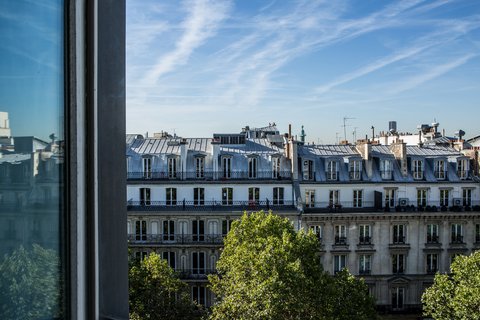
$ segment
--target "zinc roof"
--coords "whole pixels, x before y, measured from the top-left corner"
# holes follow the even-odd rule
[[[303,156],[307,155],[314,156],[341,156],[339,157],[348,156],[361,156],[352,146],[342,145],[304,145],[298,147],[298,151],[299,155]]]

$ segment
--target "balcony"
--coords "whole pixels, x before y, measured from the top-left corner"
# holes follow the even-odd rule
[[[185,244],[189,245],[193,244],[216,245],[223,245],[223,238],[227,235],[219,234],[129,234],[128,236],[129,244],[134,245],[140,245],[144,244],[155,245],[181,245]]]
[[[369,236],[360,236],[359,239],[359,245],[371,245],[371,237]]]
[[[213,269],[197,268],[194,268],[190,269],[175,269],[175,271],[178,275],[179,278],[183,280],[207,280],[208,276],[209,275],[218,273],[217,272],[217,270]]]
[[[164,211],[210,211],[246,211],[271,210],[275,211],[290,210],[296,210],[293,201],[280,201],[278,199],[275,203],[269,200],[261,201],[204,201],[199,203],[192,201],[184,201],[128,201],[127,206],[127,211],[149,211],[153,212]]]
[[[340,202],[336,204],[332,204],[328,201],[322,202],[307,203],[303,211],[306,213],[330,213],[341,212],[345,213],[352,212],[371,212],[380,211],[375,208],[373,201],[365,201],[361,200],[359,201],[344,201]]]
[[[362,270],[363,269],[359,270],[359,275],[369,275],[371,274],[371,270],[369,269],[364,269]]]
[[[463,236],[461,235],[457,235],[453,234],[451,237],[451,244],[462,244],[462,245],[466,243],[463,240]]]
[[[335,236],[335,243],[333,244],[338,245],[347,245],[347,238],[344,236]]]
[[[397,245],[398,244],[402,245],[405,244],[405,236],[400,235],[398,236],[394,236],[393,239],[393,244]]]
[[[438,235],[427,235],[427,244],[437,244],[439,243],[439,239]]]
[[[290,180],[292,175],[290,171],[258,171],[254,172],[244,171],[188,171],[184,172],[180,171],[173,172],[161,171],[153,171],[149,172],[127,172],[127,181],[167,181],[183,180],[206,181],[246,180]]]
[[[426,273],[429,274],[434,274],[438,272],[438,267],[427,267]]]

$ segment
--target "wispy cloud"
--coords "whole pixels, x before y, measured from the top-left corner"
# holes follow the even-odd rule
[[[439,30],[437,30],[419,38],[413,42],[410,46],[405,47],[394,53],[376,60],[375,61],[353,71],[339,77],[326,84],[320,86],[315,89],[316,94],[324,94],[334,88],[343,84],[347,83],[376,71],[394,63],[411,58],[418,58],[420,53],[433,47],[445,45],[446,43],[451,42],[469,32],[480,27],[480,21],[450,21],[447,23],[442,23],[445,25]]]
[[[185,29],[184,33],[176,43],[174,50],[159,58],[156,63],[144,78],[145,82],[150,83],[154,82],[163,75],[173,70],[179,65],[185,64],[194,50],[200,46],[210,37],[214,35],[218,28],[220,23],[227,17],[230,6],[230,2],[226,1],[198,0],[200,1],[190,1],[184,4],[189,13],[187,18],[182,24]]]
[[[436,78],[466,63],[470,60],[479,54],[468,54],[461,57],[440,65],[436,65],[429,69],[416,76],[407,79],[396,85],[389,93],[392,94],[398,94],[403,92],[417,87],[424,83]]]
[[[479,6],[464,0],[422,0],[382,1],[374,4],[344,0],[333,1],[317,0],[267,1],[263,4],[240,0],[223,1],[203,0],[183,2],[180,7],[175,0],[169,1],[144,0],[149,6],[143,9],[132,0],[136,7],[134,23],[129,24],[127,49],[128,73],[127,101],[130,119],[138,119],[139,115],[133,114],[142,110],[151,115],[161,108],[162,118],[142,119],[157,128],[180,112],[197,116],[207,122],[223,114],[236,120],[255,114],[255,118],[275,113],[275,117],[286,117],[283,112],[293,106],[317,116],[320,110],[341,109],[350,110],[361,105],[374,108],[387,103],[392,109],[394,104],[419,99],[422,94],[412,89],[429,82],[445,83],[443,76],[456,68],[465,68],[467,63],[470,78],[478,66],[475,54],[479,48],[478,34],[475,30],[480,27],[480,16],[475,14]],[[464,88],[470,83],[466,81],[461,84]]]

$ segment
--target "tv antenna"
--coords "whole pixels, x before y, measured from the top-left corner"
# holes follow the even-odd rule
[[[347,125],[346,124],[347,120],[355,119],[356,118],[344,116],[343,118],[343,122],[344,136],[345,141],[347,141],[347,137],[346,130]]]

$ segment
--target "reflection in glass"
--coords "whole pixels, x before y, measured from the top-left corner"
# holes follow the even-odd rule
[[[64,127],[63,20],[63,1],[0,0],[0,319],[62,319],[64,307],[62,303],[63,289],[61,248],[65,238],[61,226],[65,213],[63,206]]]

